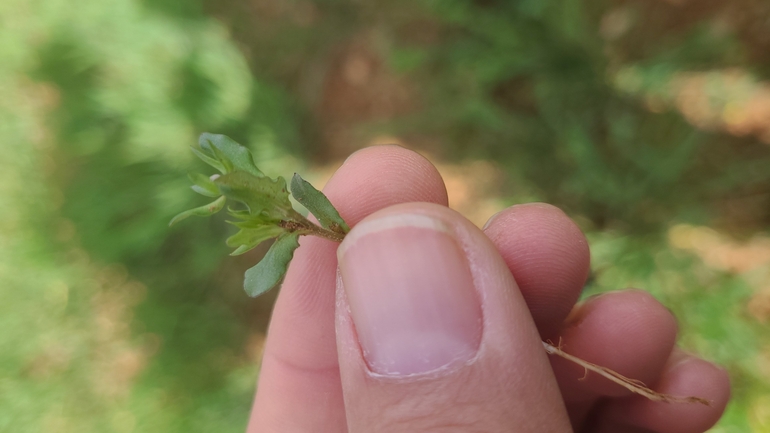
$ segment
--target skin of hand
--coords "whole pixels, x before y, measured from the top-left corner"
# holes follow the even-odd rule
[[[729,377],[724,369],[676,348],[677,322],[668,310],[643,290],[622,290],[576,303],[589,272],[590,253],[584,235],[564,213],[549,204],[515,205],[493,216],[482,231],[448,207],[446,189],[437,169],[417,153],[395,146],[376,146],[356,152],[343,164],[323,190],[353,229],[341,245],[320,238],[303,238],[278,296],[268,334],[248,432],[369,432],[621,432],[694,433],[706,431],[719,419],[730,397]],[[657,391],[675,395],[694,395],[710,400],[712,405],[653,403],[595,375],[584,377],[584,369],[560,359],[548,359],[540,339],[558,340],[569,353],[652,385]]]

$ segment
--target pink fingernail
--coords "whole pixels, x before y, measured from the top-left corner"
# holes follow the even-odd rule
[[[352,316],[364,357],[371,371],[382,375],[403,376],[429,372],[472,359],[478,350],[482,327],[482,313],[466,257],[447,225],[439,220],[420,214],[399,214],[363,222],[354,228],[338,250],[340,269]]]

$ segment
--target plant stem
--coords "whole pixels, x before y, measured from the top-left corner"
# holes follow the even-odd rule
[[[543,345],[547,353],[551,355],[556,355],[575,363],[586,369],[586,375],[589,370],[596,373],[634,393],[641,395],[652,401],[657,401],[669,403],[699,403],[710,407],[710,401],[702,398],[693,396],[683,397],[673,396],[657,392],[649,388],[643,383],[637,380],[628,378],[610,369],[583,360],[565,352],[559,347],[553,345],[547,342],[543,341]]]
[[[311,231],[308,233],[317,236],[336,242],[342,242],[345,236],[344,234],[338,233],[321,227],[314,224],[310,223],[312,227],[308,229]]]
[[[304,234],[312,235],[327,239],[336,242],[342,242],[345,236],[345,234],[326,229],[312,222],[297,212],[295,210],[290,216],[289,220],[281,221],[280,225],[292,231],[300,231]]]

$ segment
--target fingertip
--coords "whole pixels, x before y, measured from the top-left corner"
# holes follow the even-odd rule
[[[565,351],[584,360],[609,368],[627,377],[637,379],[649,384],[658,380],[666,364],[674,346],[678,329],[676,321],[670,311],[647,292],[635,288],[606,294],[588,300],[577,307],[578,311],[571,316],[569,324],[561,334]],[[602,378],[591,375],[584,381],[578,381],[584,374],[583,368],[556,359],[553,364],[566,398],[571,401],[573,395],[615,396],[629,395],[627,390]]]
[[[555,334],[579,297],[590,270],[590,253],[587,240],[581,230],[560,208],[544,203],[530,203],[510,207],[494,215],[484,227],[484,232],[496,246],[517,282],[531,312],[542,337],[547,338]]]
[[[406,202],[426,202],[447,205],[448,201],[446,188],[439,172],[431,162],[418,153],[396,145],[379,145],[361,149],[350,155],[325,186],[324,191],[346,221],[353,225],[374,211],[393,205]]]
[[[616,423],[648,429],[661,433],[701,433],[712,427],[721,417],[730,399],[730,377],[725,369],[701,358],[675,351],[655,389],[659,392],[673,396],[684,397],[694,396],[711,402],[708,406],[700,403],[675,403],[655,402],[637,396],[610,404],[607,409],[607,419]]]
[[[540,202],[533,202],[514,205],[500,211],[491,216],[483,227],[483,231],[494,224],[499,225],[509,224],[516,221],[519,218],[526,218],[530,212],[539,214],[546,217],[551,216],[558,218],[566,217],[566,214],[559,208],[548,203]]]
[[[522,431],[568,431],[568,419],[541,342],[525,304],[507,267],[490,241],[476,226],[451,209],[427,203],[409,203],[387,208],[369,216],[352,229],[343,247],[338,284],[337,333],[341,374],[351,431],[407,431],[468,430],[501,431],[515,424]]]

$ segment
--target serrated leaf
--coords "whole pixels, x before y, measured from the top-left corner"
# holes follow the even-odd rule
[[[222,195],[215,183],[208,177],[202,174],[196,173],[189,173],[188,176],[193,184],[192,189],[196,192],[203,195],[213,197],[217,197]]]
[[[205,151],[194,146],[191,146],[191,149],[196,156],[203,161],[209,165],[213,167],[219,171],[223,174],[227,172],[225,166],[212,156],[207,154],[208,151]]]
[[[219,188],[222,193],[230,199],[240,202],[247,206],[251,215],[265,215],[277,220],[287,216],[292,209],[285,181],[281,176],[274,180],[267,177],[257,177],[245,172],[237,171],[218,177],[214,182]]]
[[[298,239],[300,234],[294,233],[286,233],[278,238],[268,251],[264,258],[258,264],[246,271],[244,282],[244,288],[248,295],[252,297],[258,296],[268,291],[278,285],[286,273],[289,263],[293,257],[294,252],[299,245]]]
[[[260,226],[252,228],[243,228],[238,232],[227,239],[227,245],[237,249],[229,255],[235,256],[242,254],[258,246],[263,241],[277,237],[285,232],[282,228],[273,224],[264,224]]]
[[[170,221],[169,226],[171,226],[184,219],[190,216],[208,216],[216,213],[220,211],[224,206],[226,201],[226,197],[222,196],[213,202],[203,206],[188,210],[177,215]]]
[[[338,212],[325,195],[314,187],[295,172],[291,182],[291,191],[294,198],[312,213],[318,220],[323,227],[339,233],[348,233],[350,229]]]
[[[199,144],[201,148],[211,151],[223,165],[227,168],[227,161],[232,165],[228,171],[239,170],[260,177],[265,176],[256,166],[254,162],[250,151],[227,136],[219,134],[203,133],[199,138]]]

